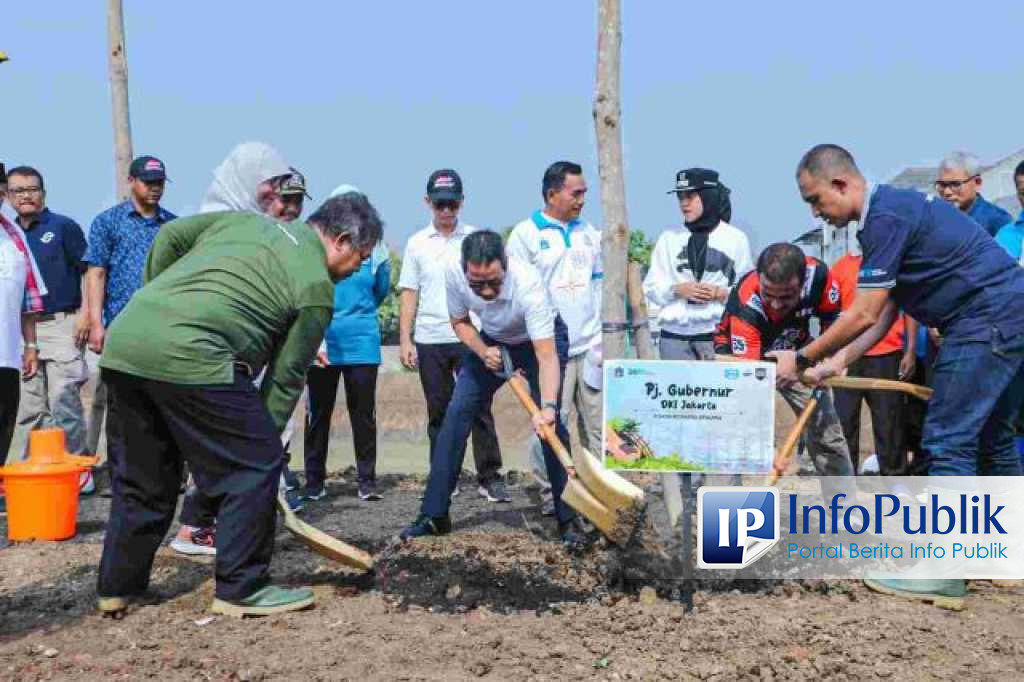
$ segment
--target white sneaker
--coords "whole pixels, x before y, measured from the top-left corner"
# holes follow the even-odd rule
[[[211,556],[216,556],[215,529],[211,528],[195,528],[183,526],[170,544],[171,549],[182,554],[192,556],[198,555]]]

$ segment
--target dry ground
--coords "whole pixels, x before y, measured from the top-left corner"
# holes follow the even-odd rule
[[[82,500],[78,536],[71,542],[10,545],[0,538],[0,680],[72,679],[249,680],[433,679],[772,679],[1021,679],[1024,674],[1024,592],[974,582],[967,611],[955,613],[874,595],[855,582],[719,583],[697,593],[691,614],[676,600],[678,583],[630,578],[616,554],[598,546],[581,556],[569,557],[555,540],[552,521],[541,517],[523,476],[513,477],[513,504],[496,506],[477,498],[470,476],[453,507],[454,534],[389,551],[388,540],[416,514],[423,477],[408,473],[425,470],[423,408],[415,376],[398,374],[382,376],[379,410],[382,470],[407,472],[383,476],[383,502],[360,503],[350,474],[330,481],[328,498],[306,510],[307,520],[381,557],[374,575],[356,575],[312,554],[281,531],[272,568],[276,580],[287,585],[313,585],[319,598],[315,609],[270,619],[239,621],[206,614],[212,594],[212,566],[208,560],[182,558],[165,549],[157,557],[150,601],[119,621],[100,618],[94,611],[95,574],[109,505],[101,497]],[[511,397],[503,394],[495,407],[508,463],[521,469],[527,427]],[[352,461],[346,418],[340,411],[332,462],[339,467]],[[779,439],[792,421],[787,410],[780,410]],[[6,537],[5,519],[0,518],[0,536]]]

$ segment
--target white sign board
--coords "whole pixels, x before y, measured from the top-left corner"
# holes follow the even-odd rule
[[[772,363],[616,360],[604,363],[604,462],[609,469],[669,472],[770,473],[774,456],[775,367]]]

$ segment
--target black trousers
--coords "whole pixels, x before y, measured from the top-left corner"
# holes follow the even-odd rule
[[[306,415],[304,443],[304,458],[307,488],[313,490],[321,488],[325,482],[331,420],[336,402],[339,380],[343,377],[346,402],[351,424],[358,479],[360,483],[374,481],[376,477],[377,441],[376,418],[376,387],[379,365],[373,364],[361,364],[320,367],[311,367],[307,372],[308,401]]]
[[[922,447],[922,438],[924,421],[927,415],[927,402],[905,394],[903,398],[904,448],[905,454],[913,453],[908,468],[907,475],[920,476],[927,476],[930,458],[927,452]],[[908,382],[924,386],[930,386],[931,381],[933,356],[923,360],[919,357],[915,367],[915,371]]]
[[[900,393],[889,391],[867,391],[847,389],[834,389],[834,401],[855,470],[859,463],[861,412],[862,402],[867,402],[870,411],[876,451],[881,475],[907,475],[906,453],[903,444],[903,430],[901,420],[903,412],[903,399]],[[856,377],[897,380],[899,373],[899,366],[902,352],[894,352],[877,356],[864,356],[849,366],[849,376]]]
[[[20,401],[21,375],[20,369],[0,368],[0,465],[5,464],[15,428]]]
[[[277,429],[247,374],[237,371],[232,385],[194,386],[154,381],[110,370],[103,370],[103,380],[107,383],[109,404],[108,421],[117,421],[125,450],[111,460],[113,498],[99,571],[98,594],[103,597],[136,595],[147,588],[154,555],[170,526],[176,506],[183,462],[187,461],[199,491],[217,504],[216,596],[234,602],[245,598],[268,584],[276,517],[275,505],[283,453]]]
[[[428,435],[430,443],[430,452],[434,453],[435,443],[455,388],[455,379],[466,353],[466,347],[460,343],[422,344],[416,343],[419,373],[428,411]],[[488,396],[486,404],[474,419],[471,430],[474,460],[479,483],[483,484],[499,476],[502,460],[492,410],[492,398]],[[465,449],[465,440],[460,446]]]

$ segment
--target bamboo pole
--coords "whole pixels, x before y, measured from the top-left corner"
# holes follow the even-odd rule
[[[107,24],[108,44],[108,69],[111,91],[114,143],[114,164],[117,196],[120,201],[127,200],[130,191],[128,172],[132,157],[132,146],[129,110],[127,63],[126,55],[122,4],[122,0],[108,0]]]

